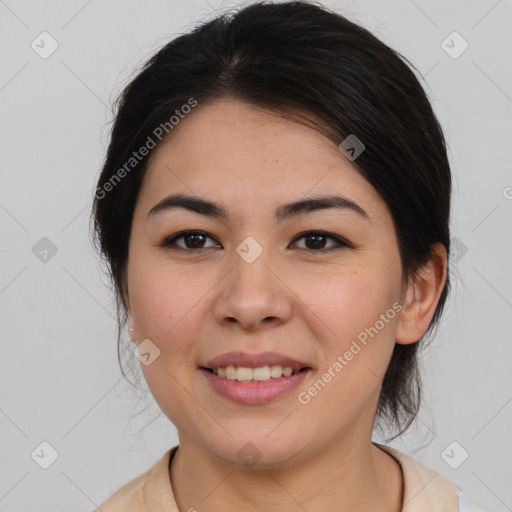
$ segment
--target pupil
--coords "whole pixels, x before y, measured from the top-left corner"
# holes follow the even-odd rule
[[[313,247],[310,247],[311,244],[306,243],[306,244],[308,247],[309,248],[322,248],[323,245],[321,241],[324,237],[321,235],[312,235],[308,237],[307,236],[307,240],[311,240],[312,239],[316,241],[314,242],[313,243]],[[320,244],[319,242],[320,239]]]
[[[192,247],[197,248],[197,247],[201,248],[201,242],[205,240],[201,240],[205,237],[203,235],[199,234],[191,234],[193,235],[188,235],[187,240],[190,241],[190,239],[199,238],[199,243],[196,243],[192,242],[192,244],[186,244],[189,246],[191,245]]]

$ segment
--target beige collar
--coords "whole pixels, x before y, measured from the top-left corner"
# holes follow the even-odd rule
[[[404,491],[402,512],[458,512],[458,496],[460,489],[439,474],[424,466],[413,459],[392,448],[375,443],[374,444],[378,447],[392,456],[398,462],[401,467],[404,480]]]
[[[100,507],[101,512],[149,512],[156,511],[179,512],[169,479],[169,465],[179,446],[179,444],[167,451],[155,465],[120,489],[104,503]],[[445,479],[440,475],[394,449],[374,443],[378,447],[393,457],[400,465],[404,480],[404,500],[402,512],[457,512],[459,488]]]

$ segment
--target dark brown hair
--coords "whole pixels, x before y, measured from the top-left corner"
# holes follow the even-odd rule
[[[361,174],[380,194],[390,209],[395,227],[405,283],[431,258],[431,245],[439,241],[450,250],[449,218],[450,214],[451,177],[444,136],[426,94],[405,58],[390,48],[365,29],[341,15],[313,2],[294,1],[285,3],[259,2],[221,15],[172,40],[151,57],[118,98],[107,154],[98,182],[91,216],[94,221],[94,244],[104,259],[115,290],[118,315],[118,350],[127,315],[123,298],[125,292],[127,259],[133,212],[146,169],[148,154],[130,169],[125,166],[135,151],[145,145],[157,127],[169,122],[169,118],[192,98],[201,106],[220,98],[239,99],[274,113],[317,120],[317,127],[338,145],[351,133],[364,143],[365,149],[353,163]],[[408,345],[396,344],[383,383],[376,418],[403,433],[414,419],[420,405],[420,383],[417,361],[419,342]],[[423,341],[439,320],[449,291],[449,277],[446,283]]]

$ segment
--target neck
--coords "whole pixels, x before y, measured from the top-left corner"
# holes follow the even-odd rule
[[[403,488],[401,470],[392,457],[372,444],[370,439],[364,444],[350,440],[332,443],[286,467],[268,469],[244,468],[224,461],[206,451],[189,439],[180,439],[180,446],[172,462],[169,472],[174,495],[180,511],[199,510],[214,512],[231,509],[248,511],[275,510],[292,510],[314,512],[333,510],[340,512],[378,510],[385,512],[399,512],[402,507]]]

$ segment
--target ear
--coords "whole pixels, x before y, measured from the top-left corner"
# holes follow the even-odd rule
[[[432,319],[447,277],[447,252],[443,244],[437,243],[431,246],[431,257],[427,264],[419,269],[407,286],[404,303],[398,319],[395,341],[399,344],[409,344],[417,342],[425,333]]]
[[[135,325],[132,313],[128,310],[127,316],[127,320],[128,328],[134,330],[129,330],[128,332],[132,342],[136,344],[137,338],[137,333],[135,327]]]
[[[125,306],[127,310],[127,321],[128,327],[129,329],[133,329],[133,331],[129,330],[129,334],[131,339],[135,344],[136,340],[136,334],[134,321],[133,316],[131,311],[131,307],[128,294],[124,288],[123,291],[123,298]]]

